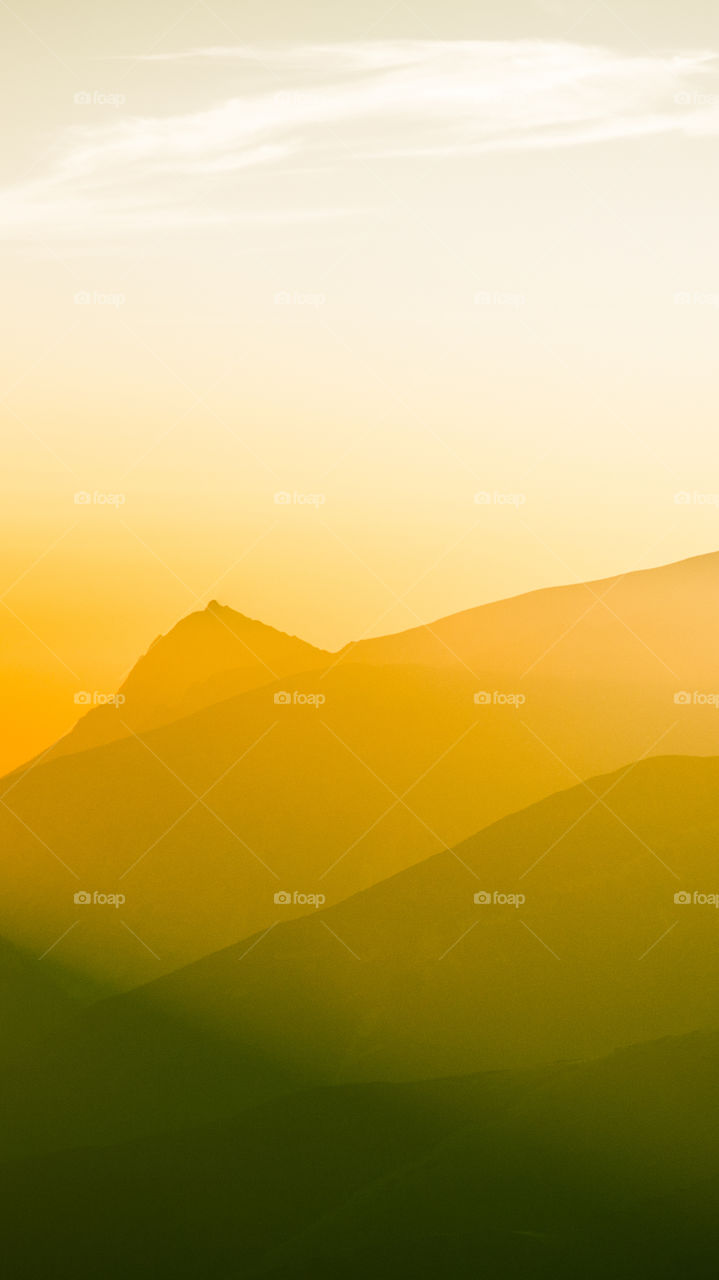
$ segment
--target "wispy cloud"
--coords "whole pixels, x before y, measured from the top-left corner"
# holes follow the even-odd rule
[[[103,121],[67,129],[57,139],[51,167],[31,180],[0,193],[0,234],[69,236],[176,227],[211,227],[264,218],[257,210],[262,191],[262,175],[289,166],[326,169],[358,162],[473,157],[487,152],[577,146],[615,139],[636,140],[651,134],[706,136],[719,134],[719,82],[714,52],[637,56],[569,43],[397,41],[279,48],[219,47],[153,55],[136,61],[154,64],[192,61],[209,67],[221,60],[237,89],[227,99],[191,112],[143,118],[119,109]],[[268,209],[267,218],[302,219],[334,215],[345,210],[312,207]],[[207,77],[208,98],[213,92],[213,71]]]

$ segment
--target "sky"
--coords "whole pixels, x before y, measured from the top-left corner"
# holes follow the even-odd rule
[[[154,637],[213,598],[329,649],[545,585],[587,580],[716,550],[719,544],[714,371],[719,312],[719,253],[715,235],[719,128],[719,26],[705,5],[566,3],[337,5],[79,4],[70,13],[44,0],[0,7],[4,148],[0,171],[0,258],[3,274],[0,478],[0,767],[7,770],[45,748],[78,718],[77,691],[113,691]]]

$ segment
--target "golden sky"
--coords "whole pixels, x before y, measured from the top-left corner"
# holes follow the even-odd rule
[[[72,725],[78,689],[112,690],[156,635],[213,598],[328,648],[536,587],[597,577],[717,549],[719,514],[714,382],[719,306],[715,160],[719,127],[718,35],[704,6],[543,2],[505,6],[365,5],[359,18],[332,6],[140,5],[81,5],[69,15],[46,1],[1,10],[7,146],[0,171],[0,251],[3,269],[0,678],[3,769],[26,759]]]

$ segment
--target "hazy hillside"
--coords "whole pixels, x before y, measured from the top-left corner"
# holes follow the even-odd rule
[[[35,1045],[61,1025],[65,1026],[68,1018],[76,1008],[75,1002],[57,985],[47,958],[41,959],[35,954],[24,954],[4,939],[0,937],[0,1023],[2,1030],[0,1041],[0,1064],[14,1059],[30,1045]]]
[[[547,588],[485,605],[389,636],[363,640],[342,650],[342,660],[367,663],[419,663],[445,666],[465,663],[478,673],[488,665],[519,677],[531,667],[547,677],[602,684],[608,675],[618,684],[640,680],[662,683],[667,675],[674,679],[674,687],[717,692],[714,654],[719,636],[719,553],[713,553],[658,567],[582,584]]]
[[[624,695],[639,685],[655,690],[662,700],[680,690],[717,692],[713,655],[719,635],[719,552],[664,566],[588,583],[548,588],[488,604],[392,635],[355,642],[333,655],[213,601],[206,610],[185,616],[166,636],[159,636],[119,689],[123,705],[92,708],[46,758],[82,750],[127,736],[126,724],[139,731],[166,724],[192,712],[289,675],[344,663],[424,665],[462,669],[482,685],[490,675],[504,692],[521,691],[531,674],[546,688],[571,684],[583,697],[595,688]]]
[[[719,694],[713,694],[716,556],[627,577],[615,588],[632,633],[597,605],[527,674],[530,651],[539,656],[548,638],[549,605],[574,609],[579,587],[533,595],[463,615],[445,625],[463,629],[474,645],[465,662],[415,665],[431,658],[412,645],[401,659],[399,638],[367,650],[388,661],[344,662],[323,670],[328,655],[310,654],[316,665],[269,683],[263,666],[252,677],[260,686],[132,738],[45,761],[9,781],[0,823],[4,852],[0,930],[39,953],[77,921],[49,961],[107,989],[126,988],[178,967],[302,909],[302,903],[277,912],[274,894],[324,894],[335,904],[577,780],[610,771],[648,754],[712,755],[719,752]],[[215,697],[211,662],[221,662],[215,647],[238,644],[217,619],[222,610],[193,616],[149,652],[127,684],[138,689],[137,706],[166,708],[201,665]],[[122,912],[77,907],[74,892],[124,893]],[[288,664],[308,657],[301,643],[260,628]],[[199,658],[185,664],[188,636],[200,627]],[[177,646],[182,661],[165,669],[166,646]],[[668,671],[654,655],[666,652],[677,672]],[[550,607],[552,626],[569,621]],[[220,684],[238,673],[215,672]]]
[[[288,1096],[214,1125],[109,1148],[74,1149],[27,1163],[0,1166],[0,1220],[5,1246],[19,1262],[13,1275],[69,1274],[95,1277],[100,1256],[104,1275],[237,1275],[286,1277],[487,1275],[540,1277],[713,1275],[715,1212],[719,1208],[716,1109],[719,1039],[714,1033],[639,1045],[601,1060],[557,1065],[538,1072],[503,1072],[401,1085],[374,1084],[317,1089]],[[34,1230],[38,1202],[43,1205],[43,1230]]]
[[[166,635],[158,637],[134,667],[118,691],[120,703],[93,707],[44,759],[49,759],[126,737],[131,729],[137,732],[166,724],[211,704],[274,681],[291,672],[322,668],[332,656],[293,636],[288,635],[213,601],[205,610],[187,615]]]
[[[86,1010],[48,1043],[47,1053],[5,1080],[6,1133],[16,1142],[117,1141],[132,1126],[139,1133],[227,1115],[248,1102],[314,1082],[419,1078],[598,1055],[619,1045],[719,1025],[719,1004],[710,975],[716,950],[717,908],[707,903],[675,903],[675,892],[715,893],[719,760],[672,759],[641,763],[632,770],[559,794],[396,876],[341,904],[283,924],[279,906],[276,927],[141,988]],[[525,894],[524,904],[474,903],[477,893]],[[79,1091],[85,1102],[76,1115],[71,1100]],[[611,812],[593,798],[606,793]]]
[[[607,634],[592,677],[579,660],[512,678],[524,649],[497,641],[480,674],[412,650],[405,658],[315,665],[221,700],[135,736],[67,754],[7,780],[0,820],[3,847],[1,927],[14,946],[46,959],[27,963],[7,944],[4,985],[10,1050],[0,1062],[0,1117],[8,1163],[4,1171],[8,1238],[23,1242],[28,1275],[47,1269],[45,1250],[66,1252],[83,1214],[93,1219],[73,1260],[80,1277],[97,1261],[97,1235],[108,1230],[106,1203],[130,1205],[114,1256],[119,1274],[160,1266],[189,1277],[243,1269],[256,1277],[474,1274],[549,1276],[675,1274],[682,1253],[700,1277],[719,1186],[714,1115],[716,1036],[694,1036],[578,1066],[624,1045],[719,1027],[715,987],[719,764],[716,709],[710,700],[675,701],[675,679],[641,643],[631,661]],[[173,686],[160,661],[144,671],[140,703],[158,714],[245,678],[229,668],[210,670],[203,694]],[[712,630],[685,626],[687,663],[711,692]],[[31,1243],[31,1187],[48,1188],[60,1184],[43,1236]],[[79,992],[147,984],[81,1009],[53,989],[56,978]],[[157,1222],[182,1221],[170,1244]]]
[[[469,1102],[460,1094],[449,1114],[444,1137],[423,1160],[414,1159],[368,1185],[270,1254],[265,1274],[278,1276],[337,1275],[362,1276],[373,1263],[382,1275],[525,1275],[541,1277],[589,1275],[711,1276],[714,1265],[715,1217],[719,1204],[719,1127],[716,1120],[718,1037],[699,1035],[638,1046],[597,1062],[577,1063],[488,1087]],[[428,1092],[422,1104],[436,1116],[440,1099]],[[455,1123],[461,1109],[465,1125]]]

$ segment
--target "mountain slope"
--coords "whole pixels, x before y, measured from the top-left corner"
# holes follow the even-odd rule
[[[44,759],[53,759],[68,753],[83,750],[128,736],[129,729],[139,732],[168,723],[214,703],[278,680],[283,675],[324,667],[332,656],[296,637],[288,635],[213,601],[202,611],[185,616],[167,635],[158,637],[134,667],[118,691],[122,703],[94,707]]]
[[[711,693],[715,660],[715,556],[624,578],[615,590],[634,600],[633,622],[653,609],[652,652],[635,632],[598,606],[566,633],[528,675],[518,668],[548,638],[540,608],[580,589],[545,593],[478,612],[470,628],[473,644],[486,644],[491,658],[474,673],[461,662],[436,665],[344,662],[293,674],[262,686],[136,736],[44,762],[8,783],[0,816],[0,839],[6,852],[1,875],[5,908],[0,907],[0,931],[40,953],[75,921],[79,923],[49,961],[119,989],[143,982],[270,925],[275,918],[274,893],[322,894],[334,904],[576,780],[608,772],[650,753],[718,754],[719,750],[719,694]],[[163,676],[163,641],[134,678],[144,692],[137,702],[147,708],[157,682],[165,699],[176,672]],[[74,907],[72,896],[75,891],[126,894],[125,913]],[[690,699],[676,702],[678,678],[655,657],[668,639],[685,645],[686,662],[676,663]],[[508,635],[485,619],[521,608],[526,616]],[[31,917],[14,906],[33,897]],[[696,596],[692,627],[686,626],[686,609]],[[213,615],[208,625],[224,636],[228,631]],[[291,704],[274,702],[285,691]]]
[[[308,697],[323,696],[326,704],[276,705],[277,685],[266,686],[149,733],[37,766],[11,788],[0,811],[0,837],[5,853],[0,874],[0,930],[40,954],[74,922],[78,925],[50,955],[50,963],[119,989],[152,979],[271,924],[278,917],[274,893],[325,894],[327,904],[338,902],[463,839],[484,826],[583,777],[614,769],[647,751],[719,750],[719,716],[707,707],[676,707],[667,698],[653,703],[642,686],[609,702],[610,686],[586,691],[579,715],[577,687],[552,690],[527,681],[527,707],[475,705],[473,678],[464,671],[341,665],[322,680],[313,672],[282,683]],[[126,896],[122,911],[72,903],[76,891]],[[283,908],[284,916],[308,909],[301,905]],[[32,914],[16,908],[32,900]]]
[[[95,1276],[100,1256],[105,1275],[332,1277],[467,1275],[674,1277],[713,1275],[715,1213],[719,1206],[716,1108],[719,1038],[715,1032],[644,1044],[597,1061],[555,1065],[539,1071],[503,1072],[401,1085],[374,1084],[317,1089],[292,1095],[212,1125],[108,1148],[71,1150],[28,1163],[0,1165],[0,1218],[5,1254],[18,1278],[41,1274]],[[34,1230],[38,1202],[43,1205],[43,1231]]]
[[[422,1078],[604,1054],[620,1044],[719,1025],[719,1003],[712,982],[719,914],[710,903],[675,903],[675,892],[716,892],[718,760],[670,758],[652,761],[550,798],[344,902],[282,924],[284,907],[276,908],[275,927],[146,986],[86,1010],[46,1047],[52,1070],[34,1060],[4,1081],[2,1104],[8,1141],[18,1146],[119,1140],[131,1118],[139,1133],[225,1116],[244,1104],[314,1083]],[[525,894],[525,903],[476,904],[474,894]],[[85,1102],[76,1116],[70,1101],[79,1091]],[[98,1076],[104,1083],[100,1096],[92,1084]]]
[[[544,678],[603,684],[609,666],[617,686],[641,680],[662,683],[667,675],[673,679],[675,689],[716,690],[716,664],[714,658],[719,631],[719,552],[587,583],[542,589],[459,613],[393,635],[359,641],[342,650],[342,661],[383,664],[466,665],[479,674],[486,667],[520,678],[529,669],[541,671]]]
[[[582,584],[547,588],[467,610],[397,634],[351,643],[337,654],[329,653],[212,601],[205,611],[187,615],[168,634],[157,639],[117,692],[126,700],[118,709],[111,705],[93,708],[47,755],[48,759],[126,737],[128,724],[137,732],[167,724],[201,708],[297,672],[321,670],[336,663],[389,664],[463,669],[481,683],[491,675],[503,691],[521,690],[528,675],[536,671],[546,685],[580,682],[580,690],[608,686],[623,690],[638,683],[662,691],[662,698],[682,689],[712,692],[715,681],[713,654],[719,634],[719,552],[656,568]]]
[[[22,953],[5,939],[0,937],[0,1024],[3,1028],[0,1043],[0,1065],[15,1058],[30,1046],[35,1046],[57,1028],[65,1025],[76,1008],[76,1004],[57,984],[45,959],[38,959]]]
[[[719,1128],[716,1121],[718,1044],[717,1034],[692,1036],[641,1045],[598,1061],[558,1067],[538,1076],[512,1078],[504,1096],[476,1098],[464,1108],[465,1126],[448,1123],[444,1138],[420,1161],[413,1160],[371,1183],[274,1251],[259,1274],[277,1276],[363,1276],[371,1259],[380,1274],[415,1276],[441,1273],[542,1276],[711,1276],[714,1265],[715,1217],[719,1204]]]

